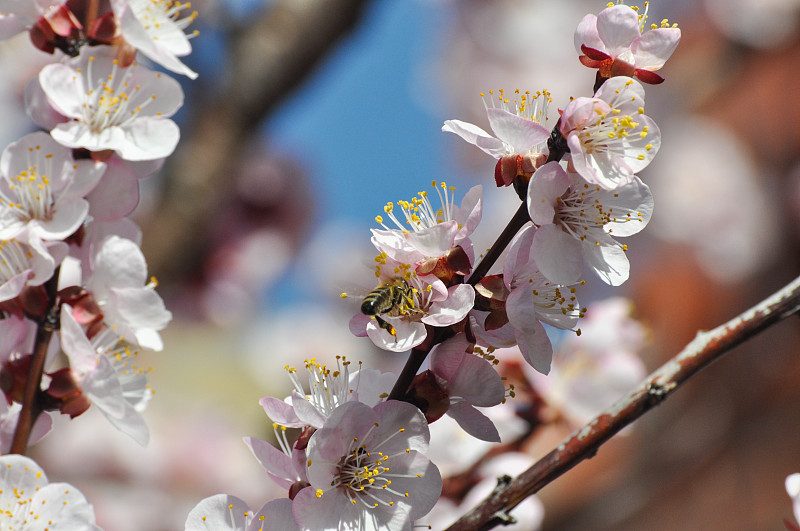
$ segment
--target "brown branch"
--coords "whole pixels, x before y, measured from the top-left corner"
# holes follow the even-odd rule
[[[676,356],[650,375],[633,391],[566,439],[556,448],[504,487],[499,488],[488,498],[449,527],[446,531],[487,530],[503,523],[505,515],[527,497],[534,494],[583,460],[592,457],[607,440],[664,400],[688,379],[733,348],[778,322],[796,313],[800,308],[800,276],[782,289],[752,308],[726,323],[708,332],[701,332]]]
[[[284,0],[276,2],[262,15],[251,19],[245,27],[231,31],[232,50],[225,77],[228,81],[221,93],[206,94],[205,101],[196,101],[193,110],[193,122],[182,129],[183,137],[175,154],[169,158],[166,170],[167,182],[159,206],[144,228],[143,251],[153,272],[167,285],[175,279],[185,280],[197,267],[198,258],[203,252],[204,238],[195,236],[209,224],[208,213],[232,194],[233,173],[237,168],[239,159],[259,123],[296,87],[306,79],[317,65],[334,49],[334,44],[354,28],[367,4],[367,0]]]
[[[56,302],[56,292],[60,271],[58,267],[49,281],[44,285],[48,298],[48,308],[43,318],[38,322],[34,347],[23,394],[22,407],[19,414],[9,453],[24,454],[27,448],[31,432],[38,417],[42,412],[41,401],[41,382],[48,349],[52,336],[58,325],[58,318],[59,306]]]

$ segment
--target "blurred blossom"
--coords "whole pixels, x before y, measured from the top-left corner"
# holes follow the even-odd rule
[[[181,528],[186,516],[199,499],[221,491],[242,494],[250,504],[259,506],[265,500],[286,495],[277,486],[273,486],[241,440],[241,428],[230,422],[230,414],[198,405],[196,410],[183,404],[180,415],[163,402],[156,401],[148,408],[147,421],[154,431],[148,449],[141,448],[129,439],[111,429],[101,415],[88,412],[72,422],[63,417],[57,419],[58,437],[47,439],[35,447],[36,457],[51,475],[71,478],[94,504],[99,525],[109,531],[170,531]]]
[[[705,5],[712,21],[728,38],[756,48],[770,48],[777,47],[786,43],[797,29],[799,20],[800,0],[766,0],[757,2],[752,0],[705,0]]]
[[[430,424],[431,442],[427,455],[439,468],[444,477],[452,476],[466,470],[479,460],[488,451],[497,445],[479,440],[465,432],[454,419],[448,416],[444,416]],[[513,400],[494,407],[479,410],[490,419],[498,431],[502,442],[512,442],[526,433],[528,427],[526,422],[515,414]]]
[[[516,475],[534,464],[534,460],[530,455],[519,453],[505,453],[482,464],[478,472],[483,478],[466,495],[459,506],[447,498],[441,498],[429,515],[418,522],[419,526],[430,525],[432,529],[444,529],[489,496],[498,483],[498,477],[507,474]],[[501,526],[503,530],[520,531],[534,531],[540,529],[544,518],[544,506],[537,496],[529,496],[510,512],[511,516],[516,520],[514,524]]]
[[[709,276],[717,281],[731,283],[743,280],[767,266],[776,254],[780,236],[778,214],[773,205],[764,168],[757,168],[741,140],[730,130],[707,119],[701,120],[685,117],[662,126],[670,140],[648,171],[648,181],[658,204],[651,222],[654,234],[666,240],[691,246],[700,265]]]
[[[531,383],[550,406],[558,410],[569,420],[578,425],[586,423],[628,392],[646,376],[646,369],[638,354],[644,345],[646,334],[643,326],[630,317],[631,305],[629,300],[622,298],[611,298],[590,304],[581,327],[582,335],[568,335],[557,347],[550,376],[546,376],[523,366]]]
[[[31,459],[20,455],[13,454],[0,457],[0,511],[2,511],[2,528],[9,530],[24,530],[56,529],[90,531],[102,531],[96,525],[92,506],[78,489],[68,483],[49,483],[43,469]]]
[[[354,338],[348,329],[349,314],[341,309],[314,305],[298,305],[293,307],[283,308],[279,314],[265,315],[263,320],[256,322],[244,333],[244,344],[239,351],[250,359],[252,364],[251,375],[260,379],[267,389],[280,388],[288,383],[283,372],[274,370],[276,364],[298,366],[303,366],[304,360],[319,357],[332,357],[336,354],[345,354],[350,360],[363,362],[369,367],[373,351],[370,342]]]
[[[788,494],[792,500],[794,516],[796,521],[800,524],[800,473],[793,473],[786,478],[785,483],[785,487]]]
[[[486,130],[486,115],[481,105],[476,105],[476,97],[491,88],[501,86],[510,89],[549,90],[558,107],[563,108],[571,97],[591,91],[593,80],[580,65],[572,41],[574,31],[583,16],[599,6],[594,2],[563,2],[555,0],[509,0],[502,2],[468,1],[455,2],[452,7],[458,13],[451,19],[457,22],[451,27],[443,44],[443,52],[432,67],[443,88],[444,96],[452,114],[467,122],[477,124]],[[549,130],[555,123],[542,123]],[[575,65],[571,69],[564,65]]]

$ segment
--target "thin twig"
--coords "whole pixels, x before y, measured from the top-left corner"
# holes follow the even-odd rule
[[[503,488],[498,489],[488,498],[449,527],[446,531],[471,531],[492,529],[503,522],[503,516],[525,499],[535,493],[583,460],[595,455],[600,446],[625,427],[664,400],[690,377],[738,345],[778,322],[798,312],[800,308],[800,276],[785,287],[757,305],[724,324],[708,332],[701,332],[676,356],[650,375],[633,391],[583,427],[572,434],[553,450]]]

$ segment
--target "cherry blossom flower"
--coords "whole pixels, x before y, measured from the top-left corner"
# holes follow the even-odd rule
[[[129,346],[113,338],[109,341],[107,337],[96,336],[91,343],[72,314],[72,308],[64,303],[61,313],[61,328],[60,333],[61,345],[70,362],[70,368],[83,392],[89,399],[117,429],[130,436],[142,446],[146,446],[149,439],[149,432],[140,412],[149,400],[150,393],[144,371],[130,362],[136,352]]]
[[[575,295],[576,287],[552,283],[540,272],[535,263],[533,244],[536,228],[529,224],[516,235],[509,248],[503,268],[503,281],[509,292],[506,301],[506,311],[509,324],[513,330],[516,340],[524,359],[535,369],[543,374],[549,374],[553,353],[552,345],[542,323],[565,330],[574,328],[585,310],[580,307]]]
[[[116,236],[108,236],[104,241],[92,259],[91,274],[85,281],[85,285],[101,308],[105,322],[124,340],[142,347],[158,351],[164,347],[158,331],[166,327],[173,314],[165,309],[163,301],[155,291],[156,282],[147,282],[147,266],[140,249],[133,241]]]
[[[607,189],[614,189],[632,181],[635,173],[645,168],[655,156],[661,144],[661,134],[655,122],[644,114],[644,90],[641,84],[629,77],[618,76],[607,80],[595,94],[593,98],[579,97],[568,104],[563,113],[560,123],[560,131],[567,141],[571,156],[570,165],[589,183],[599,185]]]
[[[283,401],[267,396],[259,401],[270,419],[282,426],[300,428],[308,426],[321,428],[325,421],[336,408],[346,402],[354,400],[373,406],[383,399],[386,389],[390,388],[396,378],[393,373],[380,371],[376,369],[361,368],[350,375],[350,362],[342,356],[336,356],[336,367],[332,370],[325,365],[318,363],[316,359],[306,360],[305,366],[309,391],[305,392],[302,380],[298,375],[298,368],[287,366],[286,369],[294,387],[291,395]]]
[[[416,271],[420,274],[432,273],[446,280],[455,273],[463,275],[468,274],[474,261],[474,251],[469,236],[479,224],[482,213],[482,186],[476,186],[470,189],[463,199],[460,208],[454,204],[454,188],[433,180],[432,187],[437,191],[442,205],[442,209],[434,209],[426,191],[419,192],[419,198],[398,202],[405,224],[395,214],[394,204],[388,203],[383,209],[396,228],[385,225],[383,216],[377,216],[376,220],[385,230],[373,229],[371,241],[379,251],[399,262],[416,265]],[[460,248],[466,255],[468,262],[464,262],[463,255],[455,248]]]
[[[630,317],[632,305],[628,299],[616,297],[593,303],[587,307],[586,318],[581,324],[582,334],[567,336],[558,344],[551,371],[546,377],[534,370],[526,371],[527,376],[532,385],[550,406],[558,410],[575,425],[583,425],[630,391],[646,376],[646,369],[639,355],[645,343],[646,333],[642,324]]]
[[[37,132],[26,136],[6,148],[0,160],[0,169],[3,179],[0,184],[0,239],[14,238],[28,227],[30,235],[46,240],[64,240],[83,224],[89,210],[89,204],[83,197],[95,187],[105,170],[105,164],[88,160],[74,161],[70,150],[57,143],[47,133]]]
[[[159,159],[171,155],[179,139],[179,130],[176,124],[168,118],[176,112],[183,102],[183,93],[178,83],[171,78],[149,70],[136,64],[123,69],[115,57],[116,49],[112,47],[84,47],[80,55],[69,63],[46,65],[37,79],[48,102],[65,119],[53,128],[51,134],[56,141],[70,148],[83,148],[93,151],[113,150],[123,159],[134,161]],[[36,107],[28,110],[34,120],[47,114],[46,110]],[[40,99],[31,97],[30,104],[41,104]]]
[[[381,282],[378,289],[382,289],[389,283],[400,279],[405,283],[402,288],[406,293],[408,301],[400,307],[393,307],[377,316],[368,316],[361,313],[355,315],[350,322],[350,330],[358,337],[368,336],[379,348],[395,352],[403,352],[421,344],[427,336],[426,325],[442,327],[453,325],[464,319],[472,308],[475,297],[474,289],[470,285],[461,283],[448,287],[434,275],[421,276],[412,271],[412,265],[396,262],[383,253],[376,257],[376,275]],[[380,317],[381,321],[377,321],[376,317]]]
[[[25,286],[38,286],[43,284],[52,277],[55,268],[67,254],[67,245],[62,242],[48,242],[44,243],[35,238],[31,238],[27,230],[15,237],[7,240],[0,240],[0,302],[12,299],[19,295]]]
[[[49,483],[43,469],[30,458],[15,454],[0,456],[0,511],[3,515],[3,527],[7,529],[22,530],[40,530],[46,527],[87,531],[102,531],[95,523],[94,510],[78,489],[68,483]]]
[[[550,95],[547,91],[539,92],[532,96],[529,91],[522,94],[516,89],[513,103],[509,99],[502,88],[498,95],[494,96],[494,91],[489,91],[489,103],[481,92],[490,125],[495,136],[491,135],[478,126],[458,120],[446,120],[441,131],[454,133],[498,160],[495,171],[495,179],[497,186],[510,185],[518,174],[532,174],[545,159],[544,153],[550,133],[543,125],[547,119],[547,107],[551,100]]]
[[[119,22],[119,29],[126,41],[152,60],[173,72],[195,79],[197,75],[177,58],[191,53],[191,45],[184,29],[198,16],[196,11],[181,19],[181,10],[189,8],[191,4],[178,2],[171,0],[112,0],[112,7]]]
[[[500,436],[492,421],[475,407],[490,407],[501,403],[505,398],[505,388],[502,380],[489,361],[475,353],[468,351],[469,345],[464,334],[460,334],[435,346],[430,355],[430,371],[435,377],[440,386],[448,395],[449,406],[445,414],[455,419],[466,432],[481,440],[492,442],[500,442]]]
[[[664,79],[653,71],[659,70],[673,53],[679,42],[682,33],[676,24],[670,25],[666,19],[661,22],[660,27],[653,24],[648,32],[642,30],[648,16],[646,12],[641,15],[633,8],[623,4],[609,6],[596,16],[592,14],[586,15],[579,24],[574,36],[574,45],[580,56],[581,62],[586,66],[599,69],[600,77],[607,78],[618,76],[633,76],[644,82],[654,84],[661,83]]]
[[[372,408],[359,402],[348,402],[335,410],[323,427],[313,434],[308,445],[308,476],[311,486],[300,491],[294,499],[293,512],[300,526],[307,529],[334,529],[352,531],[410,531],[414,521],[428,513],[440,495],[442,482],[438,469],[423,454],[428,449],[429,433],[423,414],[412,405],[397,401],[387,401]]]
[[[232,495],[218,494],[204,499],[195,506],[188,515],[185,525],[185,531],[300,531],[292,516],[292,501],[287,498],[273,500],[265,504],[257,513],[252,511],[244,501]]]
[[[785,488],[792,501],[794,514],[796,522],[800,523],[800,473],[794,473],[785,478]],[[789,527],[789,522],[787,522],[787,528],[793,529]],[[800,527],[794,526],[794,529],[800,529]]]
[[[628,184],[611,191],[587,183],[577,174],[569,174],[556,162],[550,162],[539,168],[529,184],[527,199],[529,213],[533,222],[539,225],[533,240],[533,255],[537,266],[545,277],[558,284],[572,284],[581,278],[584,259],[601,279],[608,284],[618,286],[627,280],[630,266],[625,253],[628,247],[618,243],[613,236],[629,236],[642,230],[648,224],[653,208],[653,200],[649,188],[636,177]]]
[[[105,222],[118,220],[132,213],[139,202],[139,180],[149,176],[161,168],[166,159],[159,159],[151,161],[125,161],[114,154],[105,161],[106,171],[98,184],[85,198],[90,203],[89,214],[94,221]]]

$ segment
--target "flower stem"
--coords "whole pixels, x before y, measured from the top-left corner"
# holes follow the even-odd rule
[[[41,383],[46,356],[51,338],[58,325],[58,306],[56,302],[56,294],[59,272],[57,268],[53,276],[45,286],[48,297],[48,310],[37,326],[35,343],[30,366],[24,390],[22,406],[18,419],[9,453],[24,454],[26,450],[33,426],[42,411],[41,402]]]
[[[504,516],[526,498],[532,495],[582,461],[595,455],[600,446],[625,427],[662,402],[691,377],[720,357],[745,341],[800,310],[800,276],[773,295],[726,323],[708,332],[699,332],[693,341],[672,359],[650,375],[634,390],[566,439],[553,450],[505,486],[499,487],[484,501],[449,527],[446,531],[487,530],[502,524]]]
[[[467,281],[467,283],[474,286],[485,276],[517,233],[530,219],[526,203],[522,202],[517,211],[486,254],[474,270]]]

